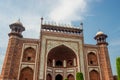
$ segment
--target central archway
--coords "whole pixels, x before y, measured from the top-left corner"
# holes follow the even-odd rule
[[[56,74],[55,80],[63,80],[63,79],[62,75],[58,74],[57,76]]]
[[[53,67],[53,65],[56,65],[54,67],[63,67],[64,65],[63,64],[65,60],[66,67],[72,67],[77,66],[74,64],[78,63],[75,61],[77,60],[76,57],[77,59],[75,52],[71,49],[68,47],[64,45],[59,45],[61,46],[58,46],[50,50],[48,54],[47,61],[47,66]]]

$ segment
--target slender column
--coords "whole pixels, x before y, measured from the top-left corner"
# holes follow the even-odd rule
[[[76,59],[74,57],[73,61],[75,67],[76,65]]]
[[[53,67],[55,67],[55,59],[53,59]]]
[[[63,66],[66,67],[66,60],[63,61]]]

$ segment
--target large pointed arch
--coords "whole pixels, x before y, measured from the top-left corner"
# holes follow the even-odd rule
[[[50,50],[47,57],[47,61],[50,65],[51,64],[52,67],[52,63],[49,62],[54,60],[52,59],[55,59],[55,64],[62,66],[63,62],[63,60],[66,60],[66,65],[69,66],[74,66],[73,62],[77,62],[72,60],[76,59],[74,60],[76,60],[77,57],[76,56],[75,52],[71,49],[68,47],[64,45],[59,45],[61,46],[58,46]],[[67,64],[67,62],[68,62],[68,63]],[[49,66],[49,65],[48,64],[48,66]]]
[[[70,48],[64,45],[60,45],[58,46],[53,48],[49,51],[48,56],[49,58],[49,56],[54,57],[53,55],[55,55],[58,59],[60,54],[61,56],[63,54],[64,55],[64,53],[68,55],[66,56],[63,56],[64,60],[66,57],[67,59],[69,54],[71,56],[69,57],[75,56],[76,58],[76,55],[74,51]],[[49,54],[53,53],[52,54],[52,55]],[[55,54],[58,53],[58,55]]]

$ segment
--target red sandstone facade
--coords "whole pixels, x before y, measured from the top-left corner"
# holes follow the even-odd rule
[[[107,35],[102,32],[98,32],[95,37],[95,40],[97,40],[97,44],[95,45],[88,44],[84,44],[84,39],[83,32],[82,28],[68,27],[59,26],[47,24],[43,24],[43,19],[41,19],[41,26],[40,37],[39,39],[23,38],[22,33],[25,29],[21,22],[19,21],[10,25],[11,32],[9,34],[9,40],[5,58],[2,70],[1,76],[1,80],[63,80],[67,78],[69,80],[76,80],[76,73],[78,72],[82,72],[84,77],[84,80],[113,80],[113,77],[111,69],[110,63],[107,46],[108,44],[106,41]],[[82,27],[83,25],[84,24],[79,25]]]

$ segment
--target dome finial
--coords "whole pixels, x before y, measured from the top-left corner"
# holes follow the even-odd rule
[[[79,24],[83,26],[83,22],[82,22]]]
[[[83,29],[83,22],[80,23],[80,28]]]
[[[41,17],[41,26],[43,23],[43,17]]]
[[[43,20],[43,17],[41,17],[41,20]]]
[[[98,29],[98,32],[102,30],[100,29]]]
[[[18,20],[20,23],[20,18]]]

